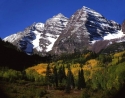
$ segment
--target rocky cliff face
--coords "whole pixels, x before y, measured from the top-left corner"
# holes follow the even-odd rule
[[[63,15],[60,13],[58,15],[54,16],[51,18],[47,20],[45,24],[41,23],[35,23],[32,25],[28,27],[23,31],[9,36],[5,38],[4,37],[4,41],[8,41],[12,43],[17,46],[19,46],[17,47],[28,54],[32,54],[35,50],[37,52],[41,52],[41,54],[46,54],[46,52],[50,51],[52,48],[54,43],[62,32],[63,29],[65,28],[68,21],[68,18],[67,18]]]
[[[56,54],[65,53],[74,53],[76,51],[81,51],[85,48],[89,48],[92,45],[97,41],[102,40],[109,40],[121,37],[125,35],[121,32],[121,28],[120,24],[116,23],[115,21],[109,20],[108,20],[103,16],[97,12],[89,8],[85,7],[82,7],[84,8],[78,10],[75,14],[70,17],[72,18],[70,18],[66,28],[65,29],[58,39],[54,45],[53,50],[53,52]]]
[[[124,22],[122,24],[122,31],[125,35],[125,19]]]
[[[44,29],[44,24],[42,23],[35,23],[25,29],[24,31],[20,32],[17,33],[9,36],[5,38],[4,37],[4,41],[7,41],[12,43],[18,47],[20,49],[28,54],[32,54],[33,50],[33,49],[37,49],[37,51],[40,51],[41,49],[39,46],[39,40],[40,36],[42,33]]]
[[[53,18],[51,18],[46,21],[43,33],[44,34],[40,36],[43,36],[39,39],[40,41],[39,45],[41,45],[39,46],[43,49],[42,53],[43,51],[45,53],[50,51],[51,49],[52,51],[52,48],[55,42],[58,38],[62,32],[65,28],[67,24],[68,20],[68,18],[67,18],[63,15],[61,13],[57,14],[59,15],[53,16]]]

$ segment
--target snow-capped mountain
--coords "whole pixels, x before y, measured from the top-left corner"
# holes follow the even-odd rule
[[[40,46],[43,50],[44,53],[45,51],[45,53],[51,50],[55,42],[58,38],[66,26],[68,21],[68,18],[67,18],[63,15],[60,13],[58,15],[54,16],[46,21],[42,37],[40,39]]]
[[[22,32],[17,33],[9,36],[5,38],[4,37],[4,41],[7,41],[12,43],[17,46],[18,46],[18,48],[22,50],[28,54],[32,54],[34,52],[32,51],[37,51],[42,53],[43,54],[51,50],[53,46],[54,43],[62,32],[63,29],[65,28],[68,21],[68,18],[67,18],[63,15],[60,13],[58,15],[54,16],[51,18],[47,20],[45,24],[38,22],[40,23],[35,23],[27,28]]]
[[[112,20],[107,20],[104,16],[97,12],[91,9],[84,6],[82,8],[78,10],[72,15],[70,19],[69,19],[60,13],[59,14],[54,16],[46,21],[45,24],[41,23],[42,22],[32,24],[32,25],[27,28],[22,32],[17,33],[4,38],[5,41],[8,41],[19,47],[22,50],[28,54],[31,54],[36,51],[44,55],[48,52],[50,51],[50,52],[55,54],[68,53],[73,53],[76,51],[82,51],[86,48],[87,49],[95,49],[95,47],[97,48],[101,47],[103,48],[113,43],[113,41],[119,42],[124,41],[125,32],[124,27],[125,29],[124,23],[125,25],[125,22],[121,25]],[[122,39],[122,40],[120,39],[121,37]],[[122,31],[121,29],[122,27]]]
[[[33,49],[37,49],[37,51],[40,51],[41,49],[39,46],[39,38],[40,38],[42,33],[44,29],[44,24],[42,23],[35,23],[25,29],[24,31],[16,33],[17,34],[13,34],[5,38],[4,37],[4,41],[7,41],[12,43],[17,46],[18,46],[18,48],[22,50],[28,54],[32,54],[33,50]]]
[[[120,24],[119,24],[112,20],[108,20],[103,16],[99,13],[91,9],[84,6],[83,5],[82,9],[79,9],[76,13],[72,15],[66,27],[63,32],[55,43],[53,48],[53,52],[56,54],[65,53],[65,52],[70,53],[74,53],[76,51],[81,51],[85,48],[90,48],[96,41],[105,40],[109,40],[123,37],[124,35],[122,31],[121,32],[121,28]]]

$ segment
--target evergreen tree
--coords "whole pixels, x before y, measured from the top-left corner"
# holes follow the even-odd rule
[[[68,68],[67,79],[66,89],[66,93],[69,93],[71,89],[75,87],[74,78],[73,74],[70,68]]]
[[[85,82],[83,69],[81,69],[81,72],[79,69],[78,76],[78,85],[77,83],[78,89],[82,89],[86,87],[86,83]]]
[[[54,66],[53,71],[53,79],[56,86],[57,88],[58,86],[58,77],[57,70],[56,66]]]
[[[58,76],[59,82],[62,83],[63,79],[66,79],[65,69],[64,66],[60,66],[62,67],[59,67]]]
[[[49,86],[51,82],[52,77],[50,68],[50,64],[48,64],[46,70],[46,75],[45,79],[48,86],[48,90],[49,88]]]
[[[66,77],[65,68],[63,64],[62,68],[63,78],[66,79]]]
[[[58,75],[59,83],[62,83],[63,77],[62,67],[63,66],[59,67]]]
[[[78,81],[77,86],[79,90],[81,87],[81,75],[80,77],[81,73],[79,69],[78,76]]]
[[[81,69],[81,88],[85,88],[86,87],[86,83],[85,82],[83,69]]]
[[[71,73],[71,81],[70,85],[71,83],[71,88],[75,88],[74,76],[73,75],[72,70]]]

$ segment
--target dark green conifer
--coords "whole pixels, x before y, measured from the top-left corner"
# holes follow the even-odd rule
[[[79,69],[78,75],[78,79],[77,88],[80,89],[81,89],[81,74]]]
[[[58,77],[57,70],[56,66],[54,66],[53,71],[53,79],[56,86],[57,88],[58,86]]]
[[[83,69],[81,69],[80,71],[79,69],[78,76],[78,85],[77,83],[78,89],[82,89],[86,87],[86,83],[85,82]]]
[[[83,69],[81,69],[81,88],[85,88],[86,87],[86,83],[85,82]]]
[[[46,82],[49,86],[51,79],[51,75],[50,64],[48,64],[46,70],[46,78],[45,76],[46,80]]]
[[[69,66],[67,76],[67,80],[66,89],[65,89],[67,94],[68,93],[69,93],[71,89],[73,89],[75,87],[74,78],[73,74]]]

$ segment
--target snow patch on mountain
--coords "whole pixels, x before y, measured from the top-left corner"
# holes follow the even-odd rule
[[[3,40],[6,41],[10,42],[11,43],[12,43],[16,40],[21,37],[22,36],[20,36],[17,34],[13,34],[9,36],[4,38]]]
[[[48,33],[47,35],[47,39],[51,42],[50,43],[47,47],[46,45],[47,49],[46,48],[47,53],[48,51],[52,50],[52,48],[56,40],[58,39],[59,35],[57,35],[53,37],[52,38],[53,35]]]
[[[110,33],[105,36],[104,35],[104,40],[108,40],[120,38],[124,36],[125,36],[125,33],[124,35],[122,31],[118,31],[118,32],[112,34]]]
[[[39,45],[39,41],[40,43],[39,39],[41,38],[41,33],[40,33],[37,31],[32,31],[35,35],[36,38],[32,41],[33,47],[33,49],[37,49],[37,51],[42,51],[42,49]]]
[[[105,40],[120,39],[125,36],[125,35],[121,30],[117,32],[112,34],[110,33],[108,33],[101,37],[94,37],[92,42],[91,40],[91,44],[94,44],[96,41]]]

